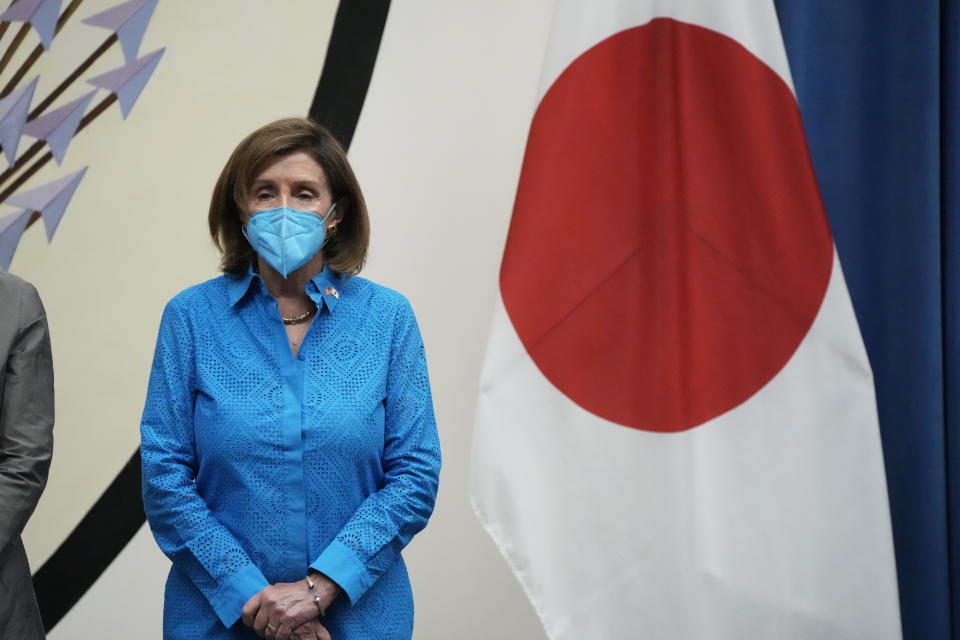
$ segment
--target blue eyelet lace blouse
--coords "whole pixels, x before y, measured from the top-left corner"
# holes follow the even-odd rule
[[[239,619],[244,602],[268,584],[302,580],[311,566],[332,579],[345,590],[331,605],[323,622],[335,640],[411,638],[414,604],[401,550],[425,525],[434,505],[440,467],[440,452],[422,340],[410,305],[402,295],[359,277],[341,278],[326,269],[307,284],[306,292],[319,308],[297,354],[293,355],[274,300],[252,269],[242,276],[222,276],[183,291],[167,304],[162,318],[141,426],[144,506],[154,537],[172,564],[165,589],[164,638],[256,638]]]

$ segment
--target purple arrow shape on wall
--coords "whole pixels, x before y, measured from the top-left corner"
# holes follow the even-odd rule
[[[82,117],[96,92],[95,90],[72,102],[42,116],[26,124],[23,130],[29,136],[46,141],[58,165],[62,164],[63,158]]]
[[[54,36],[61,3],[61,0],[19,0],[0,15],[0,20],[11,22],[29,22],[39,34],[44,49],[49,49]]]
[[[22,209],[21,211],[6,215],[0,219],[0,266],[4,271],[8,271],[15,251],[25,228],[31,216],[31,212]]]
[[[88,167],[31,190],[15,194],[7,199],[6,203],[40,213],[44,223],[49,243],[61,220],[68,204]]]
[[[29,84],[14,91],[0,101],[0,143],[10,165],[14,164],[17,149],[29,108],[30,103],[32,100],[38,77],[35,77]]]
[[[124,55],[125,61],[129,63],[135,60],[144,35],[153,13],[157,4],[157,0],[130,0],[83,20],[84,24],[106,28],[116,33],[121,45]]]
[[[88,80],[89,84],[106,89],[116,94],[123,118],[126,118],[157,65],[166,48],[161,48],[142,57],[120,68],[108,72]]]

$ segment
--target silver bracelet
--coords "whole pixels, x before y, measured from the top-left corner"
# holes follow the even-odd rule
[[[320,602],[321,599],[319,595],[315,595],[314,598],[314,602],[316,605],[319,611],[320,615],[321,618],[325,616],[325,610],[322,606]]]

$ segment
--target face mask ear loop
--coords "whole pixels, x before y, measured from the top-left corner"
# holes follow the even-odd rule
[[[326,214],[322,217],[322,222],[324,222],[325,223],[336,207],[338,203],[337,201],[334,201],[331,206],[328,210]]]

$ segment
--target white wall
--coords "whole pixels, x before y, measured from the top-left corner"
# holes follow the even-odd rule
[[[545,638],[529,603],[470,508],[467,496],[474,405],[487,334],[497,287],[499,267],[528,128],[532,117],[553,2],[542,0],[522,2],[412,2],[393,2],[371,88],[350,154],[372,211],[374,232],[368,276],[409,295],[425,337],[444,459],[437,509],[429,527],[414,542],[406,555],[411,566],[417,606],[416,638]]]
[[[57,392],[56,450],[48,489],[24,535],[32,565],[37,568],[56,548],[125,463],[138,441],[138,423],[162,304],[180,289],[215,275],[216,257],[205,232],[205,212],[214,180],[235,143],[253,128],[277,117],[306,114],[320,72],[336,2],[311,0],[203,2],[160,1],[140,52],[168,49],[128,120],[123,123],[115,107],[85,130],[70,149],[62,170],[50,165],[27,186],[38,185],[83,166],[91,165],[50,247],[39,224],[27,231],[10,270],[36,283],[47,307],[53,339]],[[506,1],[394,0],[367,101],[349,154],[370,206],[373,229],[370,261],[365,276],[404,292],[414,304],[425,340],[444,455],[440,494],[433,521],[406,551],[417,604],[416,638],[544,638],[531,607],[470,509],[467,492],[475,394],[497,282],[497,274],[547,36],[553,0]],[[50,636],[54,640],[159,636],[162,584],[167,565],[145,527]],[[40,97],[108,34],[78,21],[118,2],[87,0],[39,64]],[[92,72],[102,72],[123,64],[118,46]],[[60,102],[82,94],[80,86]]]

